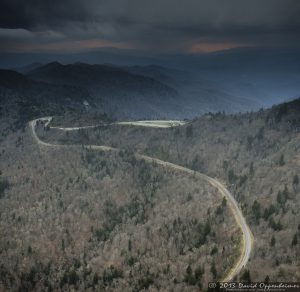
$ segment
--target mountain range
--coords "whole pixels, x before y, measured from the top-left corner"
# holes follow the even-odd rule
[[[224,111],[229,113],[249,111],[257,109],[262,106],[257,100],[244,98],[229,93],[215,82],[195,76],[192,72],[153,65],[149,66],[115,66],[110,64],[92,65],[79,62],[65,65],[58,62],[53,62],[46,64],[34,63],[14,70],[0,70],[0,86],[4,89],[9,89],[14,92],[25,101],[41,108],[43,112],[48,111],[55,105],[57,113],[70,109],[80,111],[88,110],[94,112],[108,113],[111,117],[119,119],[157,119],[166,118],[177,119],[192,118],[208,112]]]

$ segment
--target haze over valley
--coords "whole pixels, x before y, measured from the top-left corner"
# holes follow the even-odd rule
[[[251,285],[257,282],[264,286],[277,282],[300,285],[300,39],[299,4],[291,0],[241,1],[230,0],[225,2],[200,0],[146,2],[134,0],[122,1],[66,0],[60,1],[4,1],[0,5],[0,286],[1,291],[219,291],[219,285]]]

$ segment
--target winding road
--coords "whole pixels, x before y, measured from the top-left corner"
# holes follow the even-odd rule
[[[241,210],[232,194],[217,180],[206,175],[188,168],[168,162],[140,154],[135,154],[137,159],[142,159],[148,162],[153,163],[179,171],[204,179],[213,186],[217,188],[220,193],[226,198],[235,219],[242,233],[242,238],[239,258],[234,265],[228,272],[226,276],[221,280],[225,282],[232,281],[246,265],[249,260],[254,240],[252,233]],[[33,138],[39,145],[47,147],[83,147],[80,145],[70,145],[52,144],[44,142],[39,138],[36,132],[36,127],[39,122],[45,123],[43,124],[48,127],[53,117],[44,117],[29,122]],[[165,128],[183,125],[185,122],[177,121],[137,121],[133,122],[121,122],[116,124],[125,125],[144,126],[148,127]],[[104,151],[119,151],[119,149],[107,146],[91,145],[84,145],[90,149]],[[82,129],[98,127],[99,125],[94,126],[67,128],[52,127],[54,128],[66,131],[70,131]]]
[[[128,121],[113,123],[109,125],[120,125],[135,126],[139,126],[157,128],[167,128],[181,126],[187,123],[185,121],[169,120],[146,120],[142,121]],[[64,131],[74,131],[82,129],[85,129],[96,128],[104,125],[102,124],[99,124],[90,126],[72,127],[51,127],[52,129],[56,129]]]

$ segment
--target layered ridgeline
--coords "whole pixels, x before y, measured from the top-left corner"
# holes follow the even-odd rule
[[[225,111],[229,113],[234,112],[247,111],[260,108],[261,103],[256,100],[247,99],[229,93],[221,86],[214,82],[198,77],[193,73],[156,66],[146,66],[118,67],[110,65],[90,65],[82,63],[63,65],[57,62],[53,62],[45,65],[35,63],[22,68],[18,68],[19,73],[9,70],[1,70],[0,75],[1,101],[5,99],[13,100],[16,96],[28,106],[26,112],[31,116],[30,111],[41,110],[41,115],[46,113],[59,114],[63,111],[85,111],[101,113],[105,113],[116,119],[155,119],[159,118],[178,119],[191,118],[209,112]],[[2,108],[6,106],[2,102]]]
[[[199,171],[224,181],[239,203],[254,234],[255,240],[254,249],[247,267],[246,275],[255,280],[299,280],[300,225],[299,216],[300,208],[299,204],[300,188],[299,176],[300,170],[300,99],[254,113],[234,115],[210,114],[195,120],[184,126],[167,129],[153,129],[134,126],[130,127],[117,125],[64,133],[53,129],[43,134],[46,141],[61,143],[95,144],[111,146],[145,154]]]
[[[59,84],[63,83],[80,85],[89,89],[93,96],[103,99],[108,111],[112,111],[111,105],[112,103],[119,118],[122,112],[123,117],[134,118],[190,118],[208,112],[224,111],[229,112],[236,112],[257,109],[263,104],[255,100],[248,98],[243,98],[239,95],[234,95],[225,90],[224,87],[215,82],[210,81],[204,78],[200,78],[197,74],[186,71],[153,65],[147,66],[133,66],[119,67],[111,65],[90,65],[82,63],[76,63],[68,65],[63,65],[56,62],[35,69],[27,73],[28,76],[35,79]],[[134,106],[129,105],[134,101]]]
[[[203,75],[196,71],[190,71],[174,69],[153,65],[149,66],[130,66],[124,67],[127,71],[138,74],[150,77],[161,81],[177,90],[184,100],[182,106],[188,110],[187,118],[195,117],[208,112],[213,112],[224,111],[227,113],[242,112],[254,110],[257,110],[264,105],[264,97],[255,98],[255,94],[249,94],[246,98],[240,93],[242,92],[232,93],[231,89],[224,86],[224,75],[217,78],[212,78],[204,73]],[[240,87],[237,84],[236,87]]]
[[[128,117],[162,117],[165,112],[168,116],[182,113],[178,103],[179,97],[178,92],[174,89],[154,79],[140,75],[130,73],[119,68],[107,65],[90,65],[82,63],[78,63],[65,65],[55,62],[37,68],[26,75],[34,80],[41,81],[53,84],[64,84],[76,86],[88,90],[95,106],[104,108],[104,111],[121,118]]]
[[[205,289],[209,281],[222,279],[233,265],[239,255],[240,233],[227,205],[218,192],[204,181],[136,160],[133,153],[137,152],[188,167],[224,181],[237,200],[254,234],[255,242],[250,261],[238,277],[243,280],[299,280],[299,252],[300,228],[299,224],[300,122],[300,99],[267,110],[251,113],[229,115],[221,114],[207,114],[183,126],[166,129],[155,129],[126,125],[106,125],[111,122],[102,114],[110,99],[117,99],[117,93],[106,88],[123,88],[124,92],[132,92],[133,99],[128,98],[124,110],[135,108],[137,92],[142,95],[137,85],[138,79],[154,93],[157,84],[175,96],[167,95],[168,99],[180,98],[181,93],[175,77],[142,75],[141,68],[114,68],[110,66],[96,66],[100,72],[95,73],[94,66],[79,64],[65,66],[55,63],[44,66],[39,66],[25,75],[7,70],[0,71],[1,108],[0,123],[1,130],[0,149],[0,214],[1,218],[0,261],[0,290],[53,290],[65,289],[90,290],[94,289],[125,290],[130,286],[135,292],[145,288],[161,290],[198,291],[201,287]],[[81,147],[43,148],[36,144],[26,123],[31,119],[45,116],[54,115],[53,126],[65,125],[69,126],[105,124],[96,128],[69,132],[38,125],[37,133],[42,140],[54,144],[75,144]],[[83,144],[105,145],[123,149],[115,153],[96,152],[83,148]],[[142,108],[150,109],[148,96],[141,98]],[[98,93],[106,90],[109,95],[100,100]],[[111,72],[100,78],[103,67]],[[114,115],[126,116],[120,107]],[[84,67],[84,74],[78,73],[76,67]],[[137,116],[145,117],[138,106]],[[161,68],[152,68],[156,74]],[[180,76],[180,71],[172,75]]]
[[[56,85],[43,82],[39,82],[32,80],[21,74],[11,70],[0,70],[0,124],[1,134],[0,139],[3,139],[9,132],[26,126],[26,123],[32,119],[40,116],[57,114],[62,115],[69,112],[82,114],[87,113],[85,104],[93,101],[89,93],[85,88],[69,85]],[[102,115],[104,111],[98,110],[90,110],[88,115]]]

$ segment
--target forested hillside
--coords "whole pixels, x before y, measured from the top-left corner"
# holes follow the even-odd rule
[[[103,153],[79,147],[47,148],[38,145],[33,138],[29,127],[24,132],[10,135],[0,144],[1,194],[0,214],[1,218],[0,231],[0,289],[6,291],[54,291],[75,289],[87,291],[102,290],[116,291],[127,290],[139,291],[143,289],[193,291],[206,286],[208,282],[225,276],[238,258],[239,254],[241,233],[225,200],[216,189],[201,179],[163,167],[153,165],[136,159],[132,152]],[[39,134],[43,138],[43,127],[40,125]]]
[[[299,182],[300,164],[300,99],[254,113],[227,116],[223,114],[209,114],[193,121],[185,126],[168,129],[153,129],[137,127],[129,127],[117,125],[106,127],[100,127],[89,130],[83,130],[78,133],[63,133],[52,130],[45,135],[45,139],[73,143],[107,145],[139,152],[197,170],[224,181],[237,199],[250,224],[255,237],[254,250],[248,268],[253,279],[263,280],[267,277],[273,280],[299,280],[299,241],[300,237],[299,204],[300,186]]]

